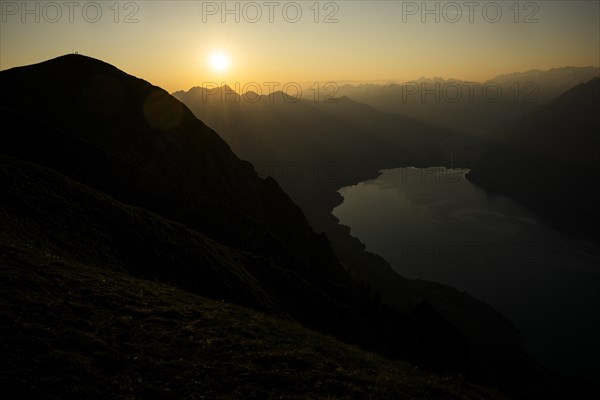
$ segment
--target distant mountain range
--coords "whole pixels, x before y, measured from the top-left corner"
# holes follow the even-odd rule
[[[424,121],[432,121],[450,130],[469,135],[480,135],[499,125],[524,115],[575,86],[600,76],[600,67],[564,67],[544,71],[534,70],[497,76],[484,82],[473,82],[458,80],[447,80],[440,78],[430,79],[422,78],[413,82],[387,85],[345,85],[340,87],[339,95],[345,95],[357,101],[370,105],[379,110],[414,118]]]
[[[519,398],[562,398],[578,389],[543,369],[522,352],[520,336],[511,323],[487,305],[447,286],[421,281],[409,281],[393,273],[384,262],[356,245],[346,246],[346,236],[331,239],[314,231],[304,214],[272,177],[260,177],[249,162],[239,159],[220,136],[192,114],[188,108],[161,89],[101,61],[78,55],[68,55],[35,65],[0,72],[0,116],[2,123],[0,138],[0,209],[3,279],[3,320],[11,323],[2,332],[2,347],[9,370],[23,371],[26,365],[34,366],[29,375],[1,374],[36,385],[33,391],[54,393],[59,385],[98,380],[125,390],[108,378],[120,368],[136,381],[127,386],[156,397],[152,372],[163,351],[182,351],[170,332],[159,337],[168,350],[152,348],[136,353],[141,343],[130,340],[130,323],[143,324],[134,334],[137,341],[143,325],[160,335],[154,324],[171,325],[192,318],[183,308],[179,316],[171,310],[148,322],[143,317],[189,293],[236,304],[256,311],[228,309],[242,319],[255,312],[265,313],[278,332],[271,337],[264,331],[245,334],[258,336],[262,349],[266,340],[281,344],[287,323],[295,323],[390,358],[403,359],[438,373],[465,374],[468,378],[501,389]],[[285,163],[289,154],[312,155],[317,162],[332,154],[331,146],[349,147],[341,161],[350,170],[360,174],[359,161],[370,162],[369,167],[394,162],[399,154],[411,161],[446,158],[440,143],[448,137],[448,131],[402,117],[387,115],[344,98],[333,109],[301,103],[293,109],[279,99],[244,112],[236,102],[230,110],[238,112],[220,120],[225,134],[250,135],[239,143],[265,142]],[[235,317],[227,318],[205,298],[206,306],[201,312],[192,304],[193,314],[219,315],[218,329],[223,340],[236,340]],[[144,285],[138,278],[153,281],[152,293],[169,292],[145,304]],[[189,336],[198,335],[197,329],[181,324],[176,332]],[[271,391],[276,383],[266,380],[253,390]],[[99,327],[99,310],[110,319],[109,328]],[[287,367],[299,373],[309,367],[301,363]],[[187,360],[192,371],[200,368],[199,361]],[[489,396],[469,390],[466,398]],[[298,353],[307,348],[300,342],[292,346]],[[439,382],[433,379],[430,390],[438,390]],[[212,110],[218,112],[227,103],[218,103]],[[65,281],[75,284],[71,291],[64,288]],[[42,330],[51,332],[47,337],[37,337]],[[114,346],[116,352],[96,350]],[[367,387],[360,378],[352,384]],[[49,302],[31,296],[48,296]],[[124,278],[123,271],[137,278]],[[381,158],[377,164],[370,152]],[[375,131],[366,128],[378,123]]]

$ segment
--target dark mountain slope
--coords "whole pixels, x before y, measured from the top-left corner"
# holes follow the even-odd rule
[[[36,65],[3,71],[0,76],[3,93],[0,103],[5,112],[15,112],[55,128],[64,136],[62,147],[44,138],[44,132],[23,128],[20,117],[8,119],[16,122],[2,136],[3,151],[10,154],[16,148],[22,158],[33,148],[44,148],[43,157],[53,160],[27,158],[34,162],[45,163],[69,176],[84,167],[73,164],[71,154],[53,158],[54,153],[69,152],[72,138],[95,147],[110,157],[119,161],[119,167],[112,167],[112,161],[107,165],[88,165],[78,178],[126,202],[152,210],[172,219],[180,221],[232,246],[278,256],[299,271],[309,271],[342,285],[348,284],[325,240],[312,232],[299,208],[281,191],[275,181],[258,179],[250,163],[239,160],[219,136],[199,121],[182,105],[162,90],[102,62],[82,56],[68,55]],[[256,237],[254,231],[268,230],[272,238],[261,243],[253,243]],[[120,167],[125,164],[130,175],[124,174]],[[86,156],[84,152],[79,159],[85,161]]]
[[[126,213],[119,218],[108,208],[92,217],[70,210],[96,209],[94,204],[77,205],[79,201],[68,201],[60,210],[52,208],[34,231],[41,238],[66,237],[54,245],[56,249],[86,249],[90,243],[100,243],[98,253],[117,260],[116,265],[146,277],[156,277],[206,295],[230,296],[230,300],[261,309],[270,309],[273,302],[278,310],[313,328],[395,357],[408,357],[432,368],[445,369],[464,369],[466,358],[463,339],[439,314],[426,308],[414,313],[382,305],[356,283],[338,262],[325,237],[314,234],[302,213],[272,179],[260,180],[249,163],[239,160],[216,134],[199,121],[180,103],[155,87],[96,60],[72,55],[31,66],[0,72],[0,82],[6,90],[1,97],[1,111],[5,129],[0,136],[0,152],[50,168],[120,201],[185,225],[192,233],[187,234],[179,228],[169,228],[168,232],[178,232],[184,236],[172,240],[160,232],[147,231],[133,222]],[[204,243],[209,237],[238,254],[233,267],[226,263],[213,267],[237,270],[243,265],[239,278],[197,268],[208,261],[198,250],[213,247]],[[48,199],[41,193],[34,195],[36,209],[44,209]],[[22,178],[25,188],[35,186],[36,178]],[[247,282],[250,287],[240,291],[251,295],[237,294],[237,287]],[[94,226],[90,231],[80,230],[81,222]],[[112,217],[119,223],[105,225]],[[27,217],[32,211],[27,209],[20,214]],[[162,106],[154,107],[157,95]],[[200,240],[192,232],[202,233]],[[146,251],[148,245],[158,251]],[[33,234],[28,240],[37,240]]]
[[[596,78],[587,83],[576,86],[545,106],[530,114],[500,128],[495,135],[505,138],[491,145],[468,175],[469,179],[491,192],[505,194],[526,205],[562,228],[591,237],[597,242],[600,237],[597,227],[596,209],[599,199],[595,190],[600,174],[600,165],[597,158],[600,153],[600,120],[597,115],[600,104],[600,79]]]
[[[200,297],[170,286],[136,278],[90,264],[82,264],[10,238],[0,237],[0,352],[2,359],[0,370],[0,387],[14,399],[103,399],[112,398],[177,399],[207,398],[214,399],[249,399],[272,398],[299,399],[354,399],[459,400],[504,399],[497,391],[467,384],[461,377],[440,377],[428,374],[406,363],[390,361],[310,331],[295,323],[276,319],[254,311]]]

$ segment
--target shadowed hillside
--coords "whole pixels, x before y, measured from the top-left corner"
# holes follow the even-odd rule
[[[120,398],[170,399],[196,398],[233,399],[285,398],[290,399],[355,399],[359,398],[445,400],[505,399],[498,391],[470,385],[460,377],[440,377],[428,374],[406,363],[390,361],[308,330],[295,323],[266,316],[255,311],[193,295],[176,288],[87,264],[82,264],[27,244],[15,245],[15,241],[2,238],[0,244],[0,296],[2,327],[0,385],[14,399],[95,399]]]
[[[600,176],[598,157],[600,150],[600,121],[596,115],[600,106],[600,79],[596,78],[587,83],[578,85],[548,104],[525,116],[497,129],[494,135],[502,138],[490,146],[467,177],[490,192],[505,194],[526,205],[563,229],[592,238],[597,244],[599,237],[595,216],[598,200],[595,188]]]

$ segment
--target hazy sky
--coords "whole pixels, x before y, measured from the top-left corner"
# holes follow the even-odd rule
[[[423,76],[483,80],[504,73],[571,65],[580,66],[600,65],[600,9],[598,1],[477,1],[408,2],[404,1],[341,1],[333,2],[297,1],[218,2],[190,1],[79,2],[75,1],[2,1],[0,35],[0,69],[38,62],[74,51],[104,60],[170,91],[185,89],[212,81],[229,83],[266,82],[348,81],[406,81]],[[225,71],[216,71],[210,62],[211,54],[224,53],[230,60]]]

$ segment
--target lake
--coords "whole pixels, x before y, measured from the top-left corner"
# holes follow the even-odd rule
[[[501,196],[491,197],[464,177],[468,170],[439,168],[399,168],[383,171],[378,178],[340,189],[345,201],[332,212],[343,225],[351,226],[351,233],[365,244],[368,250],[384,257],[400,275],[448,284],[488,303],[509,318],[523,334],[528,352],[549,367],[563,373],[578,374],[593,377],[600,373],[600,344],[600,262],[594,249],[546,225],[534,214],[508,198]]]

